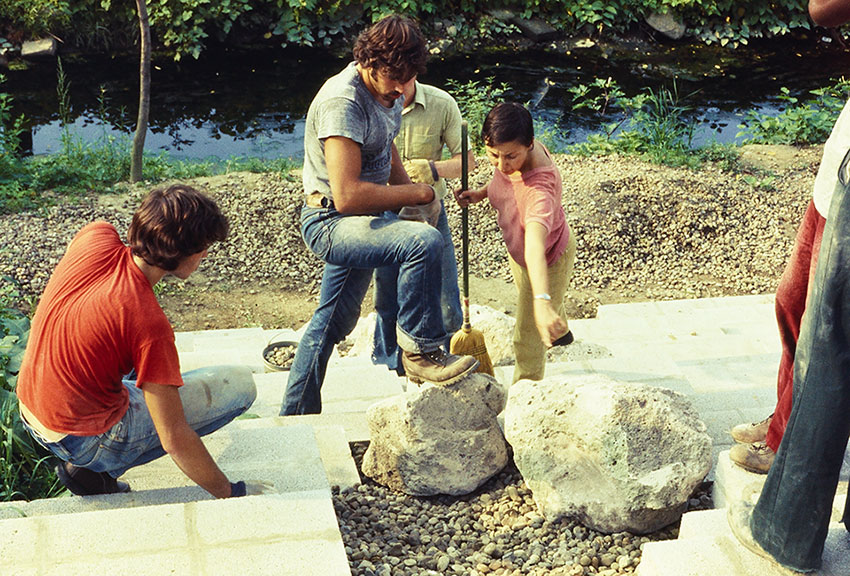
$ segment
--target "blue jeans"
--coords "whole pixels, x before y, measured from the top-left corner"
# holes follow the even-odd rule
[[[361,304],[371,280],[373,269],[388,266],[399,266],[398,285],[399,307],[396,337],[400,348],[414,353],[437,349],[445,340],[446,334],[440,313],[440,292],[442,236],[436,229],[424,223],[406,221],[386,216],[344,216],[332,208],[313,208],[304,206],[301,213],[302,235],[308,247],[325,262],[322,280],[319,305],[302,336],[292,364],[280,415],[321,413],[320,391],[329,358],[335,345],[342,341],[354,328],[360,316]]]
[[[753,538],[782,565],[804,573],[820,568],[834,497],[850,431],[850,295],[850,200],[845,185],[835,192],[826,223],[814,280],[795,353],[792,408],[785,431],[751,520]],[[843,521],[850,530],[850,518],[846,503]]]
[[[383,364],[403,376],[404,370],[400,362],[401,352],[396,340],[396,321],[399,309],[398,280],[398,266],[386,266],[375,270],[375,282],[374,301],[377,315],[372,356],[373,364]],[[442,268],[440,303],[444,328],[448,336],[443,344],[448,350],[451,335],[460,329],[463,321],[458,282],[457,262],[444,204],[435,228],[441,233],[443,240]]]
[[[57,442],[44,442],[36,432],[24,421],[24,425],[33,437],[60,459],[95,472],[105,472],[117,479],[129,469],[149,462],[165,454],[145,401],[143,391],[136,387],[135,379],[125,379],[123,383],[129,394],[129,406],[121,420],[104,433],[94,436],[81,436],[69,435]],[[256,389],[250,369],[243,366],[217,366],[198,369],[183,374],[184,384],[179,391],[186,419],[192,429],[202,436],[219,429],[247,410],[256,398]]]

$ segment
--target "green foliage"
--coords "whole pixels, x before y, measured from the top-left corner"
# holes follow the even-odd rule
[[[538,118],[534,118],[533,122],[535,139],[543,143],[550,152],[556,154],[566,153],[567,150],[566,139],[567,134],[559,127],[559,122],[548,122]]]
[[[850,82],[843,77],[830,86],[810,91],[811,97],[800,103],[798,98],[791,96],[789,90],[783,86],[778,99],[786,103],[782,111],[774,117],[759,111],[750,111],[745,115],[743,123],[739,127],[738,137],[747,136],[750,142],[766,144],[789,144],[798,145],[822,143],[827,139],[844,105],[850,96]]]
[[[480,153],[484,150],[484,144],[481,138],[481,130],[487,114],[494,106],[503,100],[503,96],[509,89],[507,83],[495,84],[495,77],[489,77],[482,81],[476,80],[463,83],[450,78],[446,82],[446,89],[457,101],[463,117],[468,123],[470,137],[473,149]]]
[[[747,44],[750,39],[782,36],[796,29],[809,29],[810,25],[808,17],[807,0],[752,0],[744,3],[733,0],[679,0],[680,12],[692,28],[694,37],[708,44],[716,43],[736,47],[740,44]]]
[[[224,40],[236,29],[284,45],[327,46],[336,43],[349,44],[353,32],[389,13],[401,13],[417,19],[427,28],[435,19],[464,22],[458,29],[458,39],[488,41],[517,32],[516,27],[487,13],[495,4],[481,0],[166,0],[147,0],[153,39],[174,58],[198,57],[210,40]],[[771,37],[810,27],[806,0],[753,0],[743,3],[732,0],[509,0],[496,5],[515,11],[522,17],[541,17],[567,34],[620,32],[654,12],[670,12],[688,22],[687,34],[702,41],[735,47],[756,38]],[[0,21],[32,37],[51,33],[72,44],[114,52],[116,48],[132,50],[138,39],[138,21],[134,3],[109,0],[3,0],[0,4]]]
[[[21,298],[13,280],[4,277],[0,286],[0,501],[41,498],[54,495],[60,491],[58,482],[51,468],[49,454],[30,437],[20,421],[17,398],[14,392],[30,329],[30,319],[18,308]]]
[[[4,22],[12,29],[27,31],[27,37],[36,37],[49,32],[54,29],[68,24],[70,20],[70,11],[68,2],[64,0],[3,0],[0,4],[0,22]]]
[[[657,91],[647,88],[643,93],[627,98],[617,84],[610,79],[604,80],[598,79],[589,85],[577,86],[571,89],[575,108],[589,108],[597,111],[604,122],[600,133],[590,135],[585,142],[570,146],[569,150],[577,154],[588,155],[599,154],[604,155],[616,153],[639,156],[653,162],[671,165],[697,165],[701,160],[692,154],[691,144],[695,126],[693,121],[686,119],[690,109],[683,104],[674,83],[672,89],[662,88]]]
[[[173,52],[175,59],[179,60],[182,56],[187,55],[198,58],[210,33],[214,33],[219,40],[227,36],[237,21],[253,8],[251,0],[218,0],[214,2],[207,0],[148,0],[149,19],[152,30],[157,31],[157,36],[162,43]]]

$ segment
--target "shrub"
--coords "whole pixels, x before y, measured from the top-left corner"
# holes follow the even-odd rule
[[[783,86],[778,99],[786,104],[778,115],[772,116],[760,111],[750,111],[745,115],[743,123],[738,126],[740,130],[738,137],[744,137],[753,143],[774,144],[787,144],[798,145],[822,143],[827,139],[843,107],[850,96],[850,82],[842,77],[830,86],[810,91],[811,97],[800,103],[798,98],[791,96],[789,90]]]

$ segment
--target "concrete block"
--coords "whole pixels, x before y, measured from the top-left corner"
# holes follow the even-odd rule
[[[246,430],[226,427],[202,439],[213,458],[225,474],[233,480],[272,482],[277,492],[294,492],[310,490],[330,490],[312,428],[307,426],[274,427]],[[163,457],[128,471],[121,479],[130,483],[133,490],[158,490],[183,487],[189,500],[210,498],[205,491],[195,485],[176,465],[171,458]]]
[[[718,457],[715,480],[713,487],[713,500],[715,508],[726,508],[731,502],[742,501],[748,501],[755,502],[763,487],[766,476],[749,472],[731,462],[729,455],[729,449],[721,452]]]
[[[311,421],[316,441],[329,485],[343,489],[360,485],[360,477],[351,453],[348,436],[344,426],[338,423],[336,417],[316,415]],[[246,430],[267,428],[271,426],[304,426],[308,417],[289,416],[236,421],[230,425],[241,430]]]
[[[230,575],[243,573],[254,576],[319,574],[333,576],[351,575],[329,494],[323,490],[278,496],[263,496],[147,507],[0,521],[0,558],[4,574],[36,575],[99,574],[131,574],[139,576],[174,574]]]
[[[32,41],[24,41],[21,47],[21,58],[33,60],[51,58],[55,56],[58,49],[58,44],[55,38],[51,37]]]
[[[754,576],[787,576],[792,573],[775,563],[751,552],[738,542],[727,525],[723,528],[726,510],[714,510],[701,515],[702,524],[708,530],[724,530],[720,533],[711,533],[702,537],[692,537],[692,528],[688,528],[689,537],[682,539],[643,544],[641,561],[636,571],[637,576]],[[823,568],[815,574],[819,576],[846,576],[850,571],[850,540],[843,526],[832,523],[830,528],[823,557]]]

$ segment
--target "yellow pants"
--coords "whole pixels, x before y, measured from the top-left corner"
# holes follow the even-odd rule
[[[545,362],[547,349],[541,340],[534,318],[534,300],[528,270],[508,256],[513,277],[517,289],[518,297],[515,329],[513,336],[513,347],[515,355],[515,366],[513,382],[523,379],[540,380],[544,377]],[[569,242],[563,254],[555,263],[548,267],[548,283],[553,306],[557,309],[559,315],[566,321],[563,302],[568,284],[572,276],[576,253],[576,241],[571,229]]]

